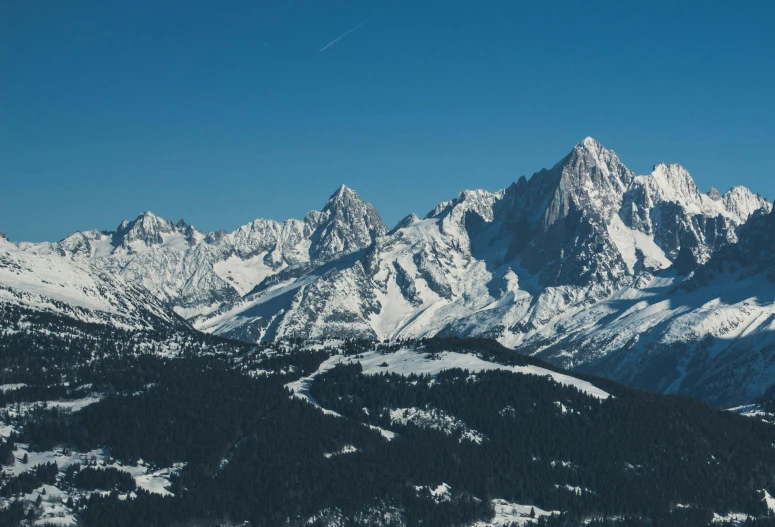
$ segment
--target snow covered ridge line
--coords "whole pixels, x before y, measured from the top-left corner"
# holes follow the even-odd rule
[[[686,170],[676,165],[657,165],[650,176],[636,176],[612,152],[588,137],[551,170],[540,171],[499,192],[462,192],[456,199],[442,203],[424,219],[409,215],[396,228],[381,236],[357,258],[335,260],[329,268],[297,274],[285,270],[273,277],[277,281],[229,306],[194,320],[197,329],[245,340],[273,340],[302,335],[317,338],[356,337],[384,340],[415,339],[440,335],[495,338],[504,345],[566,367],[576,367],[630,346],[646,350],[670,321],[695,312],[701,319],[709,314],[707,310],[653,306],[655,317],[636,319],[637,306],[625,313],[636,300],[670,302],[670,291],[682,282],[683,272],[702,264],[724,247],[738,242],[737,228],[751,216],[770,211],[771,203],[745,189],[735,188],[725,198],[700,192]],[[691,332],[675,331],[680,342],[695,346]],[[637,382],[635,375],[614,378],[625,383]],[[670,387],[666,382],[651,389],[661,391]],[[603,370],[591,370],[596,375],[613,376]],[[672,371],[664,371],[664,378],[674,380]]]
[[[593,397],[600,399],[608,399],[611,395],[589,382],[567,375],[536,366],[511,366],[486,361],[474,355],[447,351],[436,354],[430,359],[424,349],[403,348],[394,352],[384,354],[376,350],[357,356],[333,355],[321,364],[316,372],[285,386],[294,392],[294,396],[301,398],[317,406],[316,402],[309,396],[309,388],[315,376],[323,373],[339,364],[349,364],[360,363],[365,375],[376,375],[382,373],[393,373],[405,376],[413,374],[422,375],[435,375],[445,370],[462,369],[475,373],[498,370],[521,374],[534,375],[551,378],[555,382],[567,386],[572,386]],[[329,410],[320,408],[325,412],[334,413]]]
[[[550,377],[553,381],[566,386],[572,386],[589,395],[599,399],[608,399],[611,395],[587,381],[536,366],[520,366],[504,365],[483,360],[474,355],[462,353],[446,351],[437,354],[432,358],[427,358],[427,353],[421,349],[417,350],[405,348],[398,351],[384,355],[378,352],[364,354],[362,359],[357,359],[362,365],[364,374],[395,373],[406,376],[413,374],[424,374],[435,375],[445,370],[454,369],[463,369],[475,373],[498,370],[520,374],[535,375],[545,377]]]
[[[188,328],[188,323],[176,314],[160,300],[143,287],[114,275],[97,270],[90,262],[73,260],[55,255],[40,255],[23,251],[0,238],[0,303],[41,312],[64,315],[83,322],[98,323],[129,330],[138,329],[152,329],[160,327],[179,329]]]
[[[343,184],[329,199],[321,211],[311,211],[302,220],[290,219],[284,222],[257,219],[228,234],[225,230],[203,233],[182,220],[176,224],[147,211],[132,221],[125,220],[113,231],[79,231],[56,243],[5,242],[21,251],[43,256],[60,257],[75,261],[89,262],[101,271],[120,276],[143,286],[189,319],[208,314],[237,301],[267,279],[290,267],[321,264],[367,247],[388,230],[374,208]]]

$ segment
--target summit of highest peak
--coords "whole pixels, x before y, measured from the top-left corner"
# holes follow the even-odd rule
[[[569,157],[580,157],[585,158],[590,156],[595,158],[602,157],[607,157],[611,156],[616,157],[616,155],[613,151],[606,148],[602,143],[590,136],[588,136],[574,146],[569,155]]]
[[[572,150],[557,164],[562,165],[582,163],[591,164],[622,164],[615,152],[607,148],[601,143],[592,137],[588,136],[574,146]]]
[[[578,148],[595,149],[605,148],[598,140],[597,140],[590,136],[587,136],[575,146]]]
[[[358,206],[365,203],[358,193],[342,183],[337,189],[328,199],[324,208],[323,211],[333,209],[345,208],[353,205]]]
[[[359,197],[357,193],[345,184],[341,184],[334,193],[330,196],[329,201],[339,198],[347,196],[354,196]]]

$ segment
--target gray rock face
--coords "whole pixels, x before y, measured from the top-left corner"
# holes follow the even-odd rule
[[[314,220],[317,226],[311,236],[312,244],[310,251],[310,260],[328,261],[339,255],[347,254],[371,245],[377,237],[385,234],[387,230],[378,213],[372,206],[362,201],[354,191],[342,185],[330,198],[318,217]]]

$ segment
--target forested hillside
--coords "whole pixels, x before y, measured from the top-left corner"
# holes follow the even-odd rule
[[[67,317],[8,310],[3,312],[2,366],[2,465],[0,525],[67,521],[89,526],[258,525],[498,525],[535,523],[556,525],[708,525],[711,519],[766,524],[775,483],[775,427],[759,419],[715,410],[693,400],[649,394],[592,377],[579,377],[486,340],[435,339],[384,344],[358,340],[321,343],[294,341],[254,347],[193,332],[127,331],[84,323]]]

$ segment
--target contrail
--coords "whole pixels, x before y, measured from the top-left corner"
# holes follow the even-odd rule
[[[370,18],[363,21],[341,35],[332,41],[327,44],[319,50],[319,53],[322,52],[337,42],[356,30],[368,22],[372,18]]]

